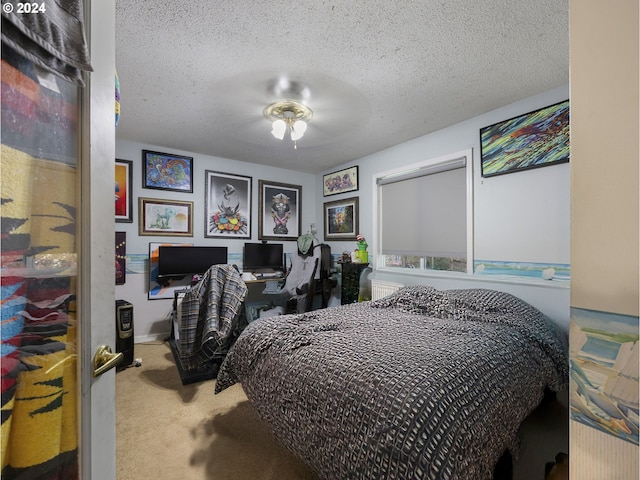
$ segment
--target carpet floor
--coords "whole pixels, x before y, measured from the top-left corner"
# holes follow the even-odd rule
[[[135,344],[135,358],[142,358],[142,366],[126,368],[116,374],[116,464],[118,480],[201,480],[306,480],[315,478],[310,469],[278,444],[269,431],[256,415],[240,385],[236,385],[214,396],[214,380],[186,385],[182,384],[168,343]]]
[[[317,480],[312,471],[278,443],[254,411],[240,385],[236,385],[214,396],[215,379],[183,386],[167,342],[135,344],[135,358],[142,358],[142,366],[126,368],[116,374],[116,452],[117,480]],[[560,401],[551,402],[535,411],[522,427],[519,457],[514,464],[514,480],[543,480],[545,463],[553,460],[557,452],[568,452],[568,411],[566,399],[560,396]]]

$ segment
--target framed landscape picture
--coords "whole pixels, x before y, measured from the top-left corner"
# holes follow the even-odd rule
[[[353,197],[336,201],[324,203],[324,238],[326,241],[333,240],[356,240],[359,226],[359,197]]]
[[[182,236],[189,237],[193,236],[193,202],[145,198],[140,197],[139,200],[139,235],[174,236]]]
[[[205,170],[205,237],[212,238],[251,239],[251,201],[252,177]]]
[[[259,223],[258,240],[296,240],[301,234],[301,202],[302,186],[259,180]]]
[[[193,158],[184,156],[145,150],[142,151],[143,175],[143,188],[147,188],[172,191],[191,193],[193,192]]]
[[[483,177],[487,177],[556,164],[568,162],[570,157],[569,116],[569,99],[562,102],[515,117],[480,129],[481,161],[481,171]]]

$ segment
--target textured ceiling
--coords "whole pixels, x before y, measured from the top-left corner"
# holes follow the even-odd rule
[[[569,82],[568,0],[430,0],[412,1],[366,0],[232,1],[117,0],[116,63],[121,85],[121,117],[116,137],[163,147],[167,151],[180,150],[310,172],[325,170]],[[295,151],[290,140],[280,141],[271,136],[269,123],[262,114],[267,104],[286,98],[300,100],[314,111],[307,131]]]

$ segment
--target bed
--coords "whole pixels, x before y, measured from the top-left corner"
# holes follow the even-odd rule
[[[559,392],[568,382],[567,334],[535,308],[510,294],[486,289],[439,290],[426,286],[405,287],[379,300],[260,320],[249,325],[234,344],[219,370],[214,392],[219,393],[239,381],[261,419],[270,427],[277,439],[315,471],[320,479],[461,479],[476,480],[489,479],[505,450],[517,455],[519,425],[540,404],[546,390]]]

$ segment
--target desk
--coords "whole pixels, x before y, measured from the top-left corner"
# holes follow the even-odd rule
[[[299,313],[306,312],[320,308],[327,308],[332,290],[337,284],[336,280],[328,277],[326,278],[312,279],[307,294],[296,297],[290,297],[279,295],[275,291],[271,293],[264,292],[266,285],[270,283],[284,285],[285,278],[272,277],[254,280],[244,281],[248,289],[248,293],[245,299],[245,313],[247,322],[251,322],[259,317],[260,310],[273,308],[276,305],[284,307],[284,313]],[[314,299],[319,301],[314,303]],[[356,291],[356,300],[358,295]]]
[[[245,281],[248,291],[244,301],[244,313],[247,324],[259,318],[260,310],[267,309],[274,307],[275,300],[283,298],[276,295],[267,293],[263,293],[268,283],[280,284],[284,283],[284,278],[269,278]]]

